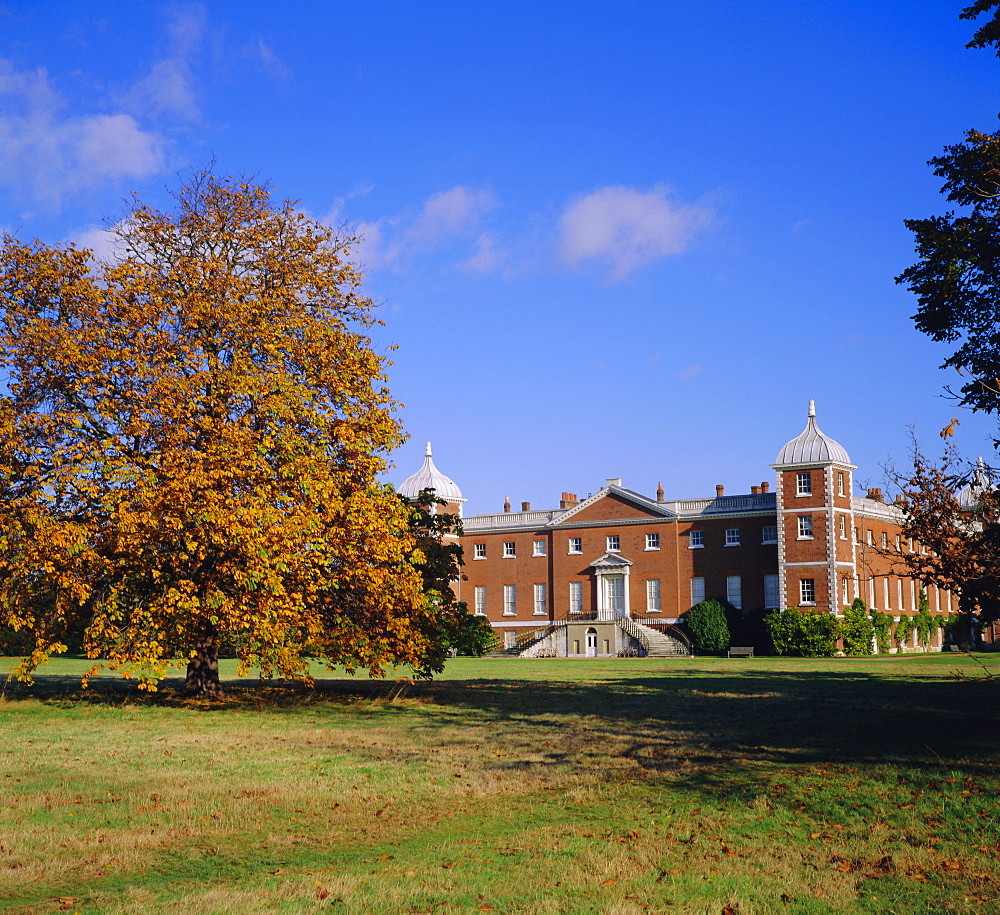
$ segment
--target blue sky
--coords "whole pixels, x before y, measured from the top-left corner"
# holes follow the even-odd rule
[[[741,492],[767,478],[777,450],[804,427],[808,398],[816,398],[820,426],[848,448],[861,481],[880,486],[887,458],[905,464],[910,424],[932,452],[948,419],[961,416],[956,442],[969,456],[987,452],[995,421],[959,412],[939,394],[952,377],[937,368],[948,351],[917,334],[909,318],[916,304],[892,279],[913,262],[912,240],[901,221],[945,211],[927,160],[971,128],[993,131],[1000,108],[1000,62],[989,52],[963,49],[975,26],[957,19],[962,2],[756,2],[717,0],[642,2],[331,2],[151,3],[0,0],[0,227],[24,238],[100,243],[102,221],[116,216],[130,191],[161,207],[178,173],[216,159],[220,173],[256,172],[313,215],[364,235],[358,251],[386,326],[375,335],[380,350],[396,343],[389,378],[411,440],[395,454],[397,483],[419,466],[429,438],[439,467],[464,488],[468,513],[499,511],[504,498],[554,508],[563,489],[585,496],[611,477],[650,495],[661,480],[670,498]]]

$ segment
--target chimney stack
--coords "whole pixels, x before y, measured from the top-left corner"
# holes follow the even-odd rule
[[[724,484],[716,484],[716,498],[720,498],[724,496]]]
[[[761,487],[754,484],[751,488],[751,494],[756,495],[761,493]]]
[[[563,491],[560,502],[560,509],[566,509],[571,508],[578,504],[578,500],[576,494],[565,492]]]
[[[761,494],[765,494],[769,493],[769,483],[766,481],[762,481],[760,488]]]
[[[880,488],[869,488],[867,491],[867,498],[875,501],[882,502],[883,498],[882,489]]]
[[[659,482],[656,493],[657,498],[657,502],[664,502],[664,491],[663,487],[662,482]]]
[[[521,511],[526,512],[530,511],[530,502],[524,501],[521,504]]]
[[[509,497],[505,497],[504,508],[504,513],[511,513],[511,506],[510,502]]]

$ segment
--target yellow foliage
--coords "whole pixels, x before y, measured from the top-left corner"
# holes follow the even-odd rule
[[[405,505],[375,478],[386,466],[385,454],[404,439],[385,385],[385,360],[374,352],[364,330],[373,324],[372,303],[360,290],[361,276],[346,256],[347,239],[308,219],[289,202],[274,203],[267,187],[204,173],[182,186],[174,213],[157,212],[137,201],[115,229],[124,252],[120,260],[95,262],[90,251],[5,240],[0,255],[0,293],[6,306],[0,330],[0,361],[10,378],[9,396],[0,399],[0,624],[34,634],[35,649],[17,671],[22,678],[75,634],[90,656],[153,689],[178,658],[185,659],[205,632],[269,674],[306,679],[305,656],[381,673],[388,664],[425,665],[434,648]]]

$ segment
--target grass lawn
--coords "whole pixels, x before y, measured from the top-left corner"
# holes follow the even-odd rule
[[[350,912],[510,911],[551,912],[1000,912],[1000,680],[985,680],[980,662],[962,654],[869,659],[457,660],[432,684],[324,678],[315,690],[231,680],[225,701],[211,705],[181,701],[175,680],[150,697],[112,678],[100,678],[84,693],[74,680],[88,663],[64,658],[46,666],[32,689],[8,684],[0,696],[0,910],[25,912],[230,912],[335,910]],[[980,656],[998,674],[999,657]]]

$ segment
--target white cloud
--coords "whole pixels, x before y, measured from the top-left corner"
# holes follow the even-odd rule
[[[120,259],[122,252],[122,242],[114,232],[107,228],[94,225],[90,225],[72,233],[68,240],[78,248],[90,249],[93,253],[95,260],[113,262]]]
[[[677,379],[683,379],[693,377],[703,373],[705,370],[703,366],[699,363],[693,363],[677,374]]]
[[[461,185],[428,197],[415,216],[398,215],[358,224],[352,229],[364,239],[359,247],[361,263],[368,269],[387,266],[401,267],[408,264],[414,256],[430,252],[447,242],[467,238],[476,234],[483,216],[498,205],[495,195],[489,189],[471,189]],[[484,269],[490,257],[489,244],[480,232],[476,254],[462,264],[470,269]]]
[[[9,61],[0,61],[0,183],[49,205],[57,205],[64,195],[95,186],[108,179],[125,178],[140,179],[162,171],[164,162],[163,138],[145,129],[129,114],[68,115],[62,100],[52,87],[45,70],[17,71]]]
[[[559,222],[559,253],[562,260],[573,267],[591,261],[611,266],[610,281],[620,280],[636,270],[662,258],[682,253],[689,248],[695,236],[713,223],[716,209],[705,204],[682,204],[669,199],[669,190],[661,184],[646,192],[623,186],[609,186],[581,198],[567,207]]]
[[[458,265],[463,269],[480,273],[489,273],[496,269],[505,257],[505,252],[498,249],[492,236],[487,233],[481,233],[476,241],[476,252],[472,257]]]
[[[192,62],[201,49],[206,29],[207,14],[205,8],[198,4],[190,4],[175,9],[167,27],[169,49],[166,55],[153,63],[147,75],[137,82],[126,94],[124,100],[130,110],[143,116],[169,115],[185,120],[195,120],[199,115],[195,77],[192,70]]]

